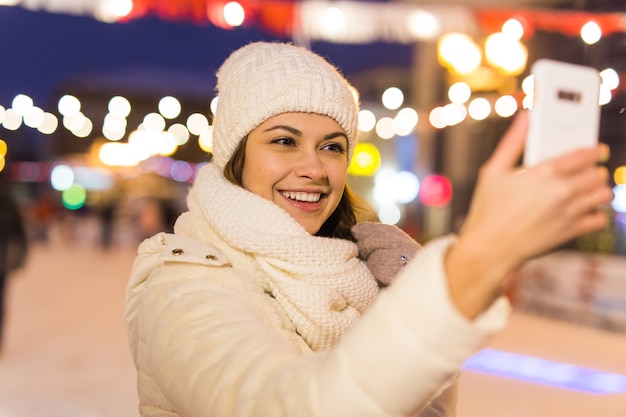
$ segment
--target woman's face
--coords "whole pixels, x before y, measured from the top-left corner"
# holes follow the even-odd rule
[[[274,202],[285,210],[309,233],[315,234],[338,206],[344,190],[348,165],[347,157],[348,141],[345,132],[335,120],[327,116],[305,113],[285,113],[270,118],[251,132],[248,136],[245,149],[245,160],[243,165],[242,182],[244,188],[264,198]]]

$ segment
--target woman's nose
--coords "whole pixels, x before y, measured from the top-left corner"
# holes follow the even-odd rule
[[[307,177],[314,180],[321,180],[327,178],[327,173],[323,162],[317,152],[311,151],[306,151],[301,154],[296,173],[299,176]]]

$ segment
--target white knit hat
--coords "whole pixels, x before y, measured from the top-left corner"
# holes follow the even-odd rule
[[[288,112],[304,112],[331,116],[345,131],[348,138],[348,161],[350,161],[357,141],[359,104],[356,91],[335,67],[318,55],[302,47],[284,43],[256,42],[247,45],[237,50],[229,56],[217,72],[218,101],[213,124],[213,159],[220,168],[224,167],[233,154],[239,143],[247,134],[272,116]]]

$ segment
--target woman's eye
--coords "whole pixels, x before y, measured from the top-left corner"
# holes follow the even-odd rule
[[[331,143],[326,145],[325,145],[323,149],[327,149],[334,152],[343,153],[345,152],[344,146],[338,143]]]
[[[276,143],[280,145],[287,146],[292,146],[296,143],[295,142],[292,138],[282,137],[273,140],[273,143]]]

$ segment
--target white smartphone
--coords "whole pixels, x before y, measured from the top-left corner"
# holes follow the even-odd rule
[[[600,117],[600,106],[599,101],[601,78],[597,70],[591,67],[568,63],[547,59],[539,59],[532,65],[531,72],[534,82],[534,94],[532,107],[529,112],[529,129],[525,146],[524,165],[528,167],[579,148],[595,146],[598,141]]]

